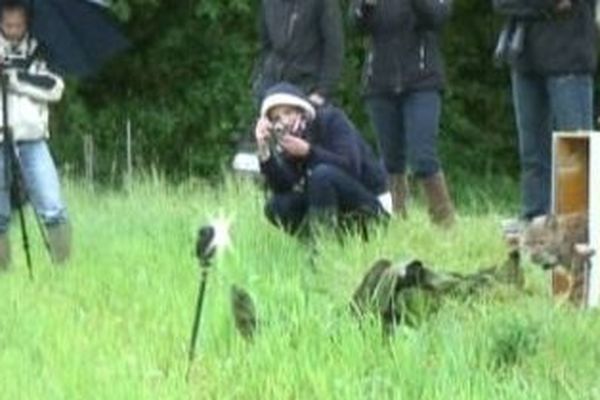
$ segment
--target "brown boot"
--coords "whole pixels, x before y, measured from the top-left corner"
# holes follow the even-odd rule
[[[390,189],[392,197],[392,201],[393,209],[394,213],[400,214],[401,217],[405,219],[407,218],[407,212],[406,205],[408,198],[409,193],[407,179],[405,174],[390,174]]]
[[[67,261],[70,257],[71,245],[71,225],[67,222],[48,226],[47,227],[47,236],[52,262],[56,264],[61,264]]]
[[[0,271],[6,271],[10,264],[11,258],[11,254],[9,236],[9,232],[4,233],[0,234]]]
[[[437,225],[444,227],[451,227],[455,221],[455,213],[453,204],[449,194],[443,173],[441,171],[427,178],[421,180],[428,206],[428,211],[432,222]]]

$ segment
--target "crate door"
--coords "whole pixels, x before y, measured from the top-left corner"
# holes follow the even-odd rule
[[[589,206],[589,175],[590,145],[588,133],[561,133],[554,133],[553,146],[552,210],[555,215],[578,213],[587,213]],[[568,296],[576,303],[582,305],[587,304],[588,290],[588,274],[580,275],[571,274],[569,270],[555,269],[552,273],[552,294],[558,296]],[[583,286],[574,282],[581,282],[583,278]],[[581,288],[573,291],[574,286]]]
[[[568,214],[578,212],[587,212],[589,203],[589,187],[588,189],[589,173],[588,169],[589,161],[589,136],[586,134],[573,134],[557,133],[554,138],[553,189],[553,213],[557,215],[562,214]]]

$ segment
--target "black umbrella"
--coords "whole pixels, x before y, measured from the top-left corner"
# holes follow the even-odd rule
[[[50,67],[58,73],[83,77],[95,74],[106,61],[121,51],[128,47],[128,41],[119,30],[117,23],[111,16],[106,8],[97,2],[86,0],[19,0],[29,9],[31,17],[30,30],[32,34],[43,46],[46,52],[46,58]],[[1,6],[9,0],[0,0]]]

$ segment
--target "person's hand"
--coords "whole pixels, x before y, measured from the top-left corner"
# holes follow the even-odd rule
[[[266,144],[270,136],[272,124],[267,117],[262,117],[256,122],[255,133],[255,137],[257,145]]]
[[[281,148],[288,154],[294,157],[299,158],[305,158],[309,154],[310,148],[310,143],[303,139],[289,134],[286,134],[281,138],[280,143]]]
[[[322,106],[325,102],[325,98],[320,94],[317,92],[313,92],[315,93],[310,94],[309,99],[312,103],[318,106]]]
[[[262,117],[256,122],[255,133],[255,140],[256,140],[259,159],[263,161],[269,158],[270,155],[268,141],[271,134],[271,130],[272,124],[267,117]]]

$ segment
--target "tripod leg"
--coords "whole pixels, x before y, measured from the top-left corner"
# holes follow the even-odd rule
[[[26,224],[23,207],[22,205],[18,205],[18,213],[21,227],[21,231],[24,251],[26,258],[26,262],[30,279],[30,281],[34,279],[33,273],[33,269],[32,265],[31,256],[28,233],[26,228]]]
[[[5,182],[4,165],[2,154],[0,151],[0,270],[6,270],[10,267],[11,259],[10,233],[9,228],[11,209],[10,192]]]
[[[25,203],[24,198],[25,190],[23,182],[22,167],[20,164],[19,156],[17,147],[15,143],[7,140],[4,144],[6,150],[7,146],[10,150],[4,152],[5,158],[4,160],[6,171],[5,177],[8,190],[15,184],[16,200],[16,207],[20,223],[23,247],[26,258],[26,263],[30,279],[33,280],[33,271],[29,241],[29,237],[23,208]]]
[[[10,264],[11,258],[11,254],[9,234],[8,232],[0,233],[0,271],[7,270]]]

